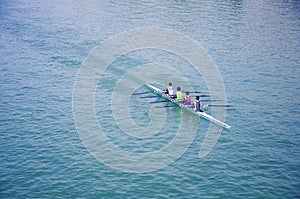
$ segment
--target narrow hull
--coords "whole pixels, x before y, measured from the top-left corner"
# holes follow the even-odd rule
[[[191,108],[175,100],[164,94],[164,91],[154,86],[149,84],[145,84],[145,86],[157,95],[163,98],[168,100],[173,103],[190,112],[199,116],[200,117],[204,118],[214,123],[227,129],[230,129],[231,127],[231,126],[211,116],[204,112],[199,112],[195,111]]]

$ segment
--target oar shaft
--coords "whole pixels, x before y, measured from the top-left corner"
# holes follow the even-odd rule
[[[200,97],[211,97],[211,95],[207,94],[203,94],[199,95],[192,95],[191,97],[199,96]]]
[[[211,95],[205,94],[201,95],[198,96],[200,97],[211,97]]]
[[[200,91],[195,91],[193,92],[188,92],[191,93],[204,93]],[[185,92],[186,92],[186,91],[185,90]]]
[[[175,105],[168,105],[164,106],[153,106],[156,108],[162,108],[175,107]]]
[[[139,98],[157,98],[157,96],[142,96]]]
[[[138,93],[133,93],[130,95],[138,95],[152,93],[150,92],[142,92]]]
[[[208,106],[221,107],[235,107],[232,105],[226,105],[216,104],[214,105],[208,105]]]
[[[168,102],[170,101],[164,100],[163,101],[159,101],[147,102],[150,104],[157,103]]]
[[[206,101],[212,101],[210,102],[215,101],[222,101],[224,100],[212,99],[204,99],[200,100],[201,102]]]

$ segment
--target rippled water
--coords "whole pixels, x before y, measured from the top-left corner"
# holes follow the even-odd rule
[[[300,167],[299,156],[300,136],[299,111],[300,37],[300,5],[298,0],[285,1],[281,0],[267,1],[257,0],[207,1],[121,1],[54,1],[34,2],[10,1],[2,0],[0,4],[0,51],[1,55],[0,80],[0,161],[0,198],[172,198],[296,198],[300,197],[299,187]],[[166,167],[156,171],[143,174],[134,174],[115,170],[96,160],[83,145],[75,127],[72,110],[72,94],[75,78],[81,64],[94,47],[114,35],[132,29],[146,26],[167,28],[183,33],[201,44],[208,52],[218,67],[223,78],[228,102],[236,105],[237,109],[227,111],[226,122],[232,125],[232,130],[223,132],[212,152],[202,160],[197,157],[209,123],[201,119],[194,141],[187,150],[177,161]],[[155,137],[140,142],[123,134],[113,121],[109,111],[109,89],[105,92],[99,88],[95,102],[100,108],[95,112],[99,116],[105,111],[105,118],[98,118],[106,130],[112,134],[107,135],[111,141],[125,150],[143,152],[157,150],[174,137],[173,129],[165,129]],[[156,52],[129,55],[118,60],[107,74],[110,78],[103,80],[104,85],[108,88],[130,68],[154,59],[176,64],[182,62],[167,56],[157,56]],[[138,122],[147,123],[147,106],[142,99],[132,99],[135,107],[131,109],[132,118]],[[206,89],[203,80],[187,67],[186,71],[193,85],[199,85]],[[172,108],[167,110],[169,123],[176,124],[180,119],[180,110]],[[193,120],[186,119],[193,127]],[[142,122],[135,119],[142,117]]]

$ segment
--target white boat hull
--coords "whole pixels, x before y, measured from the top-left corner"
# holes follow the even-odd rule
[[[231,127],[231,126],[211,116],[204,112],[201,112],[195,111],[191,108],[169,97],[168,95],[164,94],[164,91],[154,86],[149,84],[145,84],[148,89],[149,89],[157,95],[158,95],[163,98],[168,100],[173,103],[190,112],[199,116],[200,117],[204,118],[214,123],[227,129],[230,129]]]

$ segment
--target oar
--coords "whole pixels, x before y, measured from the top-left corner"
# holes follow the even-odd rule
[[[206,105],[208,106],[221,107],[235,107],[232,105],[228,105],[224,104],[226,105],[218,104],[214,104],[210,105]]]
[[[133,93],[130,95],[139,95],[151,93],[152,92],[142,92],[138,93]]]
[[[148,102],[148,104],[159,103],[166,102],[170,102],[166,100],[162,100],[164,101],[158,101]]]
[[[190,94],[193,93],[204,93],[200,91],[195,91],[193,92],[189,92]],[[188,91],[183,91],[184,93]]]
[[[201,95],[198,96],[200,97],[211,97],[211,95],[205,94]]]
[[[222,101],[224,100],[214,99],[203,99],[199,101],[202,101],[200,102],[207,101]]]
[[[153,106],[156,108],[162,108],[175,107],[175,105],[168,105],[164,106]]]
[[[156,98],[158,96],[142,96],[139,98]]]
[[[201,95],[197,95],[197,96],[202,97],[211,97],[211,95],[207,94],[203,94]],[[191,97],[195,97],[196,95],[192,95]]]

